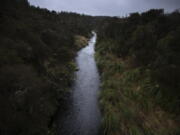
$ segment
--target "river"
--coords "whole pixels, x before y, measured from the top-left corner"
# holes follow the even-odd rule
[[[96,41],[96,37],[97,37],[95,32],[93,32],[93,36],[90,40],[87,46],[79,51],[77,56],[76,59],[76,63],[78,67],[78,71],[75,74],[75,78],[72,89],[72,104],[71,106],[61,119],[58,124],[58,135],[97,135],[98,133],[99,128],[100,124],[100,117],[101,119],[98,103],[98,93],[100,81],[99,79],[99,75],[96,64],[94,56],[95,51],[94,49]]]

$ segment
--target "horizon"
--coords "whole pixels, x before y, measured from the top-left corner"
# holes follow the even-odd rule
[[[130,13],[132,13],[136,12],[141,13],[147,11],[151,9],[164,9],[165,13],[170,13],[180,8],[180,1],[178,0],[152,0],[147,2],[147,0],[114,0],[110,1],[106,0],[94,0],[90,1],[84,0],[75,0],[77,1],[69,0],[63,0],[59,1],[57,0],[53,0],[50,2],[47,0],[28,0],[31,6],[32,5],[36,7],[45,8],[51,11],[62,12],[70,12],[88,15],[95,16],[113,16],[124,17],[129,16]]]

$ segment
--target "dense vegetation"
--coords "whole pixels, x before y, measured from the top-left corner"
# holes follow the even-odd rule
[[[79,43],[85,44],[85,40],[84,36],[88,38],[92,27],[90,22],[92,17],[71,13],[66,13],[64,12],[58,13],[44,9],[37,8],[30,6],[26,0],[2,0],[0,6],[0,135],[44,135],[51,134],[52,124],[52,118],[57,110],[58,107],[63,113],[64,103],[68,97],[69,89],[75,68],[74,62],[74,58],[77,51],[80,48]]]
[[[101,89],[100,102],[103,113],[103,133],[109,135],[120,135],[118,134],[127,135],[176,135],[180,134],[180,87],[180,13],[176,11],[170,14],[164,14],[164,10],[156,10],[154,9],[141,14],[137,13],[132,14],[126,18],[116,18],[109,19],[102,24],[98,32],[98,40],[96,48],[97,52],[96,57],[101,74],[102,84]]]
[[[74,62],[74,58],[78,50],[87,42],[85,38],[88,38],[93,27],[97,29],[98,35],[98,39],[96,49],[96,57],[102,80],[100,100],[101,107],[103,114],[103,133],[109,135],[116,135],[120,134],[127,135],[176,135],[180,134],[180,67],[180,13],[176,11],[170,14],[164,14],[164,10],[151,10],[142,14],[136,13],[132,13],[128,18],[95,17],[63,12],[59,13],[31,6],[26,0],[2,0],[0,6],[0,134],[5,135],[41,135],[54,134],[52,118],[57,110],[63,113],[69,93],[69,88],[73,79],[73,73],[76,69]]]

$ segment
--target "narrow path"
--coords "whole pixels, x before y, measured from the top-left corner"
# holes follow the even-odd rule
[[[68,113],[64,116],[63,121],[65,122],[57,124],[59,125],[59,130],[58,134],[61,135],[97,135],[100,123],[100,113],[98,105],[97,97],[99,88],[99,75],[94,57],[94,48],[96,41],[96,33],[93,33],[93,36],[89,42],[88,46],[80,50],[76,59],[77,64],[79,69],[76,73],[76,77],[73,88],[72,102],[73,104],[68,111]]]

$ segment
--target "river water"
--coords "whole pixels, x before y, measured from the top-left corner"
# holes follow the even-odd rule
[[[76,58],[76,62],[79,70],[75,73],[75,79],[74,84],[72,88],[72,104],[64,115],[61,119],[58,124],[58,135],[97,135],[98,133],[99,128],[100,124],[100,113],[98,105],[98,93],[100,80],[99,79],[99,75],[96,64],[94,56],[95,51],[94,50],[95,45],[96,41],[96,33],[93,32],[93,36],[90,40],[87,46],[79,51],[77,56]]]

